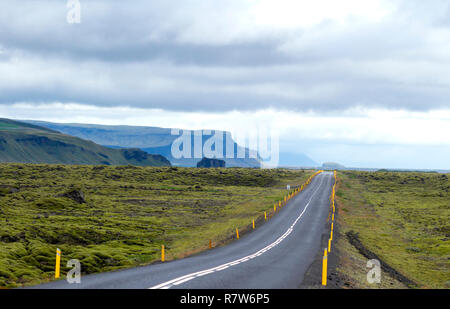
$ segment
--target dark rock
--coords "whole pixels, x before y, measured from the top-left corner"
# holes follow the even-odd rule
[[[19,192],[19,190],[18,188],[6,185],[0,185],[0,196],[5,196],[5,195]]]
[[[197,163],[197,167],[200,168],[224,168],[225,166],[225,161],[223,160],[217,159],[203,158],[202,160]]]
[[[59,197],[65,197],[71,199],[76,202],[80,204],[86,203],[85,197],[83,192],[80,190],[72,190],[63,194],[59,195]]]
[[[18,242],[20,240],[18,236],[16,235],[17,236],[7,235],[3,235],[1,236],[0,237],[0,242],[10,243],[14,242]]]
[[[124,157],[128,160],[133,159],[139,162],[146,160],[148,158],[148,154],[145,152],[139,149],[135,148],[131,148],[129,149],[124,149],[122,150]]]

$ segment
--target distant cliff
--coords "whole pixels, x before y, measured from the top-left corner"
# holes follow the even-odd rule
[[[168,128],[137,126],[118,126],[87,124],[64,124],[27,120],[26,122],[44,127],[81,138],[93,141],[98,144],[113,148],[139,148],[150,154],[165,156],[174,166],[182,166],[195,167],[197,163],[204,155],[196,158],[193,154],[191,158],[177,158],[173,157],[171,149],[172,144],[180,135],[172,135],[172,129]],[[217,131],[211,130],[208,135],[203,132],[200,146],[201,150],[210,137],[217,133],[223,134],[223,152],[221,157],[226,163],[226,167],[260,167],[261,163],[258,159],[250,158],[250,150],[239,145],[232,140],[230,133],[221,131]],[[182,133],[189,132],[193,136],[201,131],[178,130]],[[191,148],[193,153],[194,145],[194,138],[192,138]],[[229,148],[231,143],[232,150],[227,153],[227,145]],[[230,144],[225,144],[228,137]],[[238,157],[238,153],[246,155]],[[230,152],[234,156],[229,156]]]
[[[132,149],[113,149],[99,145],[93,142],[61,133],[47,128],[7,119],[0,119],[0,162],[35,163],[64,164],[109,165],[164,166],[171,166],[170,162],[164,157],[160,155],[151,155],[146,152],[136,148]]]

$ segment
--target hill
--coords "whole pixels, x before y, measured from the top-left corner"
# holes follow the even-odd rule
[[[287,167],[316,167],[320,165],[306,155],[301,153],[280,152],[280,158],[279,156],[280,166]]]
[[[67,134],[92,141],[98,144],[117,149],[122,148],[137,147],[145,151],[150,154],[158,154],[167,158],[175,166],[196,167],[197,163],[201,160],[203,156],[196,158],[173,158],[171,148],[173,141],[177,139],[180,135],[171,135],[172,129],[168,128],[137,126],[128,126],[122,125],[118,126],[110,125],[82,124],[64,124],[30,120],[26,120],[27,123],[38,125]],[[226,132],[216,131],[222,133],[224,138],[223,153],[224,159],[227,167],[261,167],[260,162],[256,159],[249,157],[249,149],[242,147],[231,139],[230,133]],[[233,158],[225,158],[226,150],[226,136],[230,137],[231,144],[233,148]],[[202,143],[202,148],[209,138],[217,132],[211,129],[210,134],[203,134]],[[238,158],[237,155],[240,151],[245,153],[245,158]],[[193,137],[197,131],[191,131],[187,130],[184,132],[190,132]],[[194,142],[192,137],[192,143],[191,148],[193,149]]]
[[[0,162],[37,163],[64,164],[115,165],[161,166],[169,166],[170,162],[162,156],[158,155],[151,155],[137,148],[129,149],[113,149],[102,146],[90,141],[64,134],[54,130],[39,126],[7,119],[0,119]]]
[[[346,167],[338,163],[332,162],[326,162],[322,164],[322,169],[329,170],[335,170],[346,169]]]

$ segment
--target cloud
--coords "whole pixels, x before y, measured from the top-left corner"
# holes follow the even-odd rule
[[[26,103],[19,103],[8,106],[0,105],[0,115],[7,118],[40,120],[65,123],[89,123],[113,125],[134,125],[189,129],[215,129],[233,132],[235,138],[242,134],[247,137],[255,130],[266,129],[270,132],[275,131],[280,140],[280,152],[304,153],[318,162],[336,161],[351,167],[450,169],[448,157],[450,150],[450,109],[427,112],[393,111],[382,109],[356,109],[348,110],[337,115],[312,112],[302,113],[273,110],[219,112],[215,113],[168,111],[157,109],[143,109],[124,107],[109,108],[75,104],[50,103],[37,105]]]
[[[450,136],[446,133],[450,131],[450,109],[431,112],[418,112],[400,111],[394,112],[384,109],[353,109],[339,115],[325,114],[315,112],[301,113],[269,109],[256,111],[233,111],[222,113],[185,112],[175,111],[170,112],[159,109],[145,109],[125,107],[117,107],[109,108],[76,104],[51,103],[36,105],[32,105],[28,103],[18,103],[10,106],[0,106],[0,114],[7,118],[43,120],[66,123],[72,122],[117,125],[129,124],[147,126],[158,126],[167,128],[198,129],[214,129],[228,131],[243,131],[248,132],[254,129],[266,127],[276,129],[286,143],[298,143],[298,140],[320,143],[337,143],[359,145],[382,145],[386,146],[401,145],[437,146],[444,145],[450,147]]]
[[[296,0],[268,1],[215,1],[185,0],[174,4],[168,1],[134,1],[132,5],[123,1],[81,1],[81,24],[67,24],[66,19],[67,8],[64,1],[22,1],[20,6],[13,3],[2,4],[0,19],[0,104],[60,102],[76,102],[80,104],[115,107],[122,106],[170,110],[218,112],[222,111],[267,109],[304,111],[339,112],[357,107],[398,109],[425,111],[450,107],[450,27],[447,21],[450,14],[449,2],[439,0],[425,4],[421,1],[343,0],[338,2],[323,0],[313,2]]]

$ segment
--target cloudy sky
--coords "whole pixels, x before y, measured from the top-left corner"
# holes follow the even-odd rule
[[[450,169],[450,0],[421,1],[417,0],[314,0],[193,0],[111,1],[81,0],[81,23],[69,24],[67,20],[68,9],[64,0],[42,1],[16,1],[0,0],[0,117],[68,122],[143,125],[197,129],[201,128],[230,130],[267,127],[279,130],[281,152],[305,153],[317,162],[334,161],[353,167]]]

